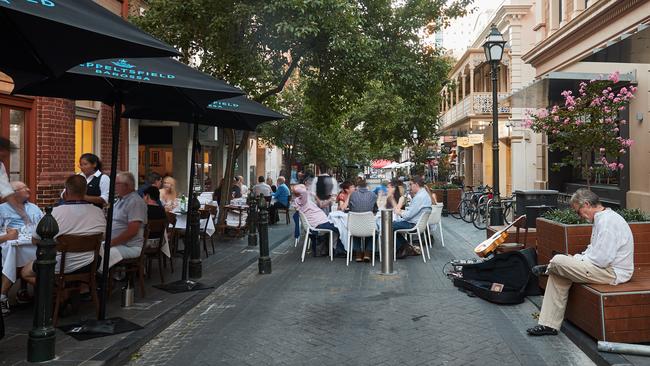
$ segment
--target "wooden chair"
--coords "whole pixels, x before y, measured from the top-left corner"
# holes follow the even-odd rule
[[[210,215],[211,215],[213,219],[219,218],[218,217],[218,206],[210,205],[206,204],[205,207],[205,211],[209,212],[208,219],[210,219]],[[205,236],[209,237],[210,239],[213,252],[213,255],[215,252],[214,241],[213,237],[207,234],[208,221],[206,219],[206,224],[204,228],[202,233],[204,242],[204,249],[205,247]]]
[[[115,272],[124,272],[128,278],[129,274],[138,276],[139,284],[142,297],[145,297],[144,275],[146,251],[142,249],[139,257],[123,259],[112,267],[109,272],[109,293],[110,295],[112,292],[112,287],[113,283],[112,279]],[[149,233],[149,229],[148,225],[145,225],[143,243],[148,242]]]
[[[168,219],[161,219],[157,220],[149,220],[147,225],[149,230],[148,237],[149,240],[157,239],[157,246],[150,246],[149,241],[145,242],[143,246],[143,250],[145,257],[148,277],[151,278],[152,266],[153,259],[157,257],[161,282],[164,283],[163,264],[163,256],[162,249],[165,239],[164,233],[168,226]]]
[[[55,275],[54,281],[56,288],[55,301],[53,317],[53,325],[56,327],[58,320],[60,304],[68,298],[68,293],[74,291],[80,291],[82,283],[88,285],[97,314],[99,314],[99,303],[97,295],[96,276],[97,266],[103,234],[97,234],[88,236],[74,235],[62,235],[56,238],[56,250],[61,253],[58,271]],[[65,265],[68,253],[84,253],[87,252],[93,252],[93,260],[90,265],[89,271],[75,271],[71,273],[65,273]]]
[[[504,243],[497,248],[497,252],[501,253],[520,250],[526,248],[527,244],[528,236],[528,229],[526,221],[527,220],[525,217],[513,225],[515,228],[515,233],[514,242]],[[523,228],[523,236],[521,232]]]

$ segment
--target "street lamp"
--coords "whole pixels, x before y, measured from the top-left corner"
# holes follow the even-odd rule
[[[487,62],[489,62],[491,66],[492,94],[492,122],[493,180],[494,199],[490,214],[490,225],[503,225],[503,211],[500,204],[499,185],[499,151],[498,128],[498,110],[497,87],[497,77],[498,67],[503,55],[504,48],[506,43],[502,35],[493,23],[490,31],[483,46]]]

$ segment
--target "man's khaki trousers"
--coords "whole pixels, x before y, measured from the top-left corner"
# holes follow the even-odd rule
[[[571,256],[563,255],[555,255],[551,260],[548,267],[548,279],[539,319],[539,324],[559,330],[563,320],[568,298],[569,291],[573,283],[609,284],[613,283],[616,277],[613,268],[608,268],[604,269],[596,266],[587,261],[578,260]]]

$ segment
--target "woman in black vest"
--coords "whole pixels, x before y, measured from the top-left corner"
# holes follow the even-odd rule
[[[85,200],[101,208],[106,205],[108,199],[110,182],[110,178],[101,172],[102,164],[99,158],[95,155],[91,153],[86,153],[80,156],[79,164],[81,171],[80,175],[84,176],[87,181],[87,188]]]

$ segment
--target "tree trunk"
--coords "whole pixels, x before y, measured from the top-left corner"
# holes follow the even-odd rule
[[[218,223],[218,227],[224,224],[226,218],[225,209],[226,202],[229,202],[231,198],[231,189],[233,181],[234,171],[234,161],[236,157],[235,138],[236,140],[235,130],[231,129],[224,129],[224,136],[228,149],[226,165],[224,168],[224,182],[221,187],[221,195],[219,216]]]

